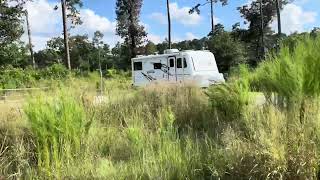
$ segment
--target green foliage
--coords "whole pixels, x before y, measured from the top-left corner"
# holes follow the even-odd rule
[[[20,68],[14,68],[11,66],[10,66],[6,68],[1,68],[0,73],[0,87],[3,89],[13,89],[19,87],[31,87],[35,84],[36,80],[40,78],[39,74],[36,72],[30,69],[28,70],[24,70]]]
[[[26,88],[34,87],[37,86],[37,82],[40,80],[63,80],[68,78],[70,74],[70,73],[63,65],[59,64],[55,64],[51,66],[41,70],[35,70],[31,68],[30,67],[25,69],[17,68],[10,66],[0,68],[0,88],[5,89]]]
[[[18,43],[13,43],[6,45],[0,47],[0,57],[1,61],[0,62],[0,66],[5,66],[10,65],[16,67],[20,67],[24,68],[29,65],[31,65],[31,61],[29,55],[27,55],[27,48],[21,43],[16,42]]]
[[[110,53],[109,45],[103,43],[98,40],[99,42],[95,39],[90,40],[87,35],[80,36],[79,35],[69,37],[70,55],[73,69],[78,69],[85,72],[96,71],[99,67],[99,59],[101,62],[101,66],[104,71],[108,67],[116,66],[112,59]],[[35,59],[39,67],[44,68],[53,64],[63,62],[64,56],[64,48],[63,39],[58,37],[59,38],[53,38],[47,42],[47,48],[36,53],[35,54]],[[100,33],[95,35],[102,36],[104,35]],[[101,46],[99,48],[96,43],[97,43]]]
[[[62,62],[62,57],[60,53],[51,49],[44,49],[39,51],[34,54],[35,61],[37,65],[38,68],[44,68],[60,62]]]
[[[153,42],[149,41],[148,42],[145,47],[145,54],[147,55],[151,55],[157,52],[157,48],[155,44]]]
[[[282,99],[283,103],[289,106],[293,103],[298,103],[302,101],[306,98],[315,97],[319,97],[319,88],[320,84],[319,73],[320,61],[319,63],[320,55],[318,49],[320,46],[320,38],[313,39],[311,38],[306,38],[297,42],[293,51],[290,51],[289,47],[283,47],[279,55],[270,58],[270,60],[265,62],[261,64],[257,70],[252,82],[256,89],[264,92],[267,94],[274,94]]]
[[[23,9],[24,0],[2,0],[0,3],[0,30],[1,28],[0,37],[0,48],[2,48],[2,46],[5,46],[17,40],[22,36],[23,32],[22,21],[22,17],[24,16]],[[11,3],[13,5],[8,5]]]
[[[221,121],[225,121],[233,123],[235,121],[239,121],[239,119],[243,118],[245,111],[248,107],[250,99],[249,95],[250,91],[250,85],[248,80],[249,74],[248,69],[244,66],[240,66],[239,76],[242,78],[232,82],[211,87],[208,91],[208,96],[209,96],[212,108],[216,111],[217,118],[221,119]]]
[[[249,25],[249,29],[243,29],[237,28],[235,33],[237,37],[247,44],[247,49],[248,57],[250,65],[255,67],[260,61],[264,59],[265,54],[269,51],[275,50],[275,48],[279,46],[280,37],[274,33],[270,26],[277,14],[277,9],[276,3],[279,2],[280,6],[279,12],[286,4],[292,2],[288,0],[277,0],[279,1],[271,0],[255,0],[250,2],[250,4],[246,4],[242,6],[237,8],[242,16],[245,20],[244,23]],[[263,17],[261,16],[260,9],[260,1],[262,6]],[[284,34],[280,36],[285,36]]]
[[[111,51],[112,55],[111,59],[113,63],[112,62],[112,67],[120,69],[131,69],[131,64],[129,60],[130,60],[130,54],[128,45],[124,44],[122,44],[118,42],[115,46]]]
[[[244,44],[240,41],[239,40],[232,37],[231,34],[223,30],[220,32],[216,32],[208,41],[208,49],[215,55],[218,67],[219,67],[220,72],[228,72],[229,70],[232,66],[236,66],[240,64],[246,63],[247,59],[246,58],[246,54]]]
[[[127,58],[127,63],[129,63],[131,58],[135,57],[137,55],[136,52],[136,48],[140,46],[144,41],[147,35],[144,26],[141,25],[139,19],[141,11],[142,5],[142,0],[131,1],[125,0],[117,0],[116,3],[116,7],[117,23],[116,32],[120,37],[124,39],[125,43],[129,48],[129,53],[130,55],[128,60]],[[127,5],[130,4],[129,6]]]
[[[46,68],[47,69],[42,70],[41,75],[42,75],[41,77],[45,79],[51,79],[62,80],[68,77],[69,74],[70,76],[70,72],[66,69],[66,67],[61,64],[55,64],[51,66]]]
[[[59,178],[63,169],[64,163],[70,162],[75,157],[80,155],[81,151],[81,147],[85,141],[85,137],[89,129],[89,123],[86,119],[85,111],[82,105],[67,93],[61,93],[51,98],[44,97],[46,95],[40,95],[28,100],[28,104],[24,109],[29,122],[31,126],[31,130],[34,136],[37,149],[37,162],[40,173],[44,173],[46,176],[51,177]]]
[[[108,69],[107,72],[106,77],[113,79],[127,79],[131,78],[131,74],[132,73],[128,72],[122,70],[112,69]]]

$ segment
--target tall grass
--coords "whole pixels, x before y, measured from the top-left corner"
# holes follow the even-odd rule
[[[27,119],[28,119],[34,136],[37,149],[37,163],[41,173],[45,173],[46,176],[59,178],[63,167],[71,162],[74,157],[81,155],[81,147],[83,144],[90,126],[90,121],[87,121],[85,111],[82,105],[71,96],[67,93],[60,92],[53,97],[46,97],[44,94],[34,97],[28,101],[28,105],[24,109]]]
[[[248,76],[248,73],[240,73],[242,77],[233,81],[228,84],[212,88],[211,93],[209,95],[214,108],[220,118],[223,113],[222,120],[228,122],[229,119],[235,119],[230,126],[233,133],[236,133],[237,141],[241,148],[233,147],[229,149],[238,150],[236,156],[241,156],[241,162],[234,167],[235,173],[239,176],[260,178],[301,179],[316,179],[319,167],[318,161],[319,157],[318,139],[319,109],[319,75],[320,55],[318,51],[320,47],[320,39],[311,39],[307,38],[297,44],[294,51],[290,52],[287,47],[283,47],[279,55],[271,55],[268,60],[262,64]],[[266,101],[263,106],[256,106],[254,102],[248,100],[248,94],[255,95],[250,98],[256,100],[262,98],[251,93],[255,91],[260,91],[264,93],[264,98]],[[256,150],[252,152],[245,152],[243,145]],[[241,72],[250,72],[242,68]]]
[[[319,91],[320,39],[306,39],[297,43],[295,49],[290,51],[284,46],[279,54],[271,56],[254,71],[242,65],[228,83],[211,87],[205,91],[190,84],[178,85],[160,84],[138,89],[131,88],[126,78],[107,80],[104,87],[105,95],[104,100],[97,103],[95,99],[95,84],[91,82],[100,80],[94,74],[87,80],[75,80],[62,88],[58,87],[55,92],[34,96],[27,101],[22,117],[17,119],[27,119],[26,124],[18,126],[16,123],[0,126],[0,171],[6,178],[57,179],[291,179],[319,179],[320,125]],[[78,86],[85,86],[83,92]]]

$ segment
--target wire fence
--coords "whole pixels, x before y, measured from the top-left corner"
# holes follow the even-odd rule
[[[26,95],[36,91],[44,91],[50,89],[47,87],[43,87],[39,88],[26,88],[8,89],[0,89],[0,101],[6,102],[21,101]]]

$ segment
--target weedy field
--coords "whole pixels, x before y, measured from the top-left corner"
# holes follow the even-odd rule
[[[0,175],[9,179],[315,179],[319,179],[320,123],[319,101],[320,89],[320,39],[307,39],[298,43],[293,52],[284,46],[278,56],[271,56],[255,70],[250,70],[245,66],[240,66],[226,84],[214,86],[204,90],[189,84],[172,85],[166,84],[151,85],[144,88],[132,88],[128,79],[119,77],[105,80],[103,101],[96,102],[96,85],[92,82],[99,82],[98,77],[93,76],[88,79],[70,78],[49,91],[31,94],[21,102],[21,111],[16,109],[16,104],[11,108],[0,104],[1,111],[0,124]],[[265,103],[256,103],[257,94],[263,93]]]

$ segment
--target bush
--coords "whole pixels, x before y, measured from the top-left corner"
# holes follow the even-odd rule
[[[38,79],[39,77],[37,72],[33,70],[30,69],[24,70],[20,68],[14,68],[11,66],[9,66],[5,68],[2,67],[0,70],[0,87],[4,89],[10,89],[28,87],[32,87]]]
[[[27,67],[26,69],[19,68],[15,68],[11,66],[3,67],[0,68],[0,88],[5,89],[27,88],[34,87],[38,84],[39,80],[63,80],[69,78],[71,74],[63,65],[59,64],[55,64],[43,70],[32,69],[31,67]]]
[[[45,69],[41,71],[42,77],[42,78],[46,79],[50,79],[61,80],[66,79],[70,74],[70,73],[66,68],[64,65],[60,64],[53,64],[52,66],[48,67]]]

